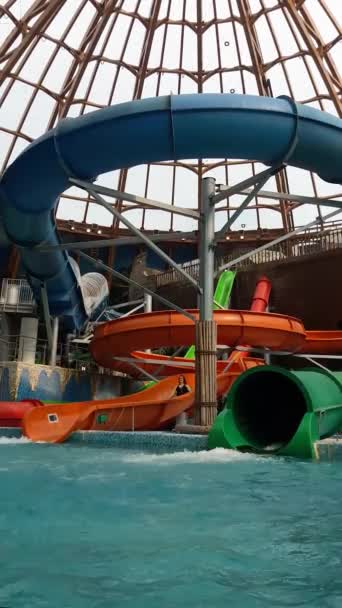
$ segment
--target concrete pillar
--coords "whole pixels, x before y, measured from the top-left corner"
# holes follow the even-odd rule
[[[21,319],[20,334],[19,347],[18,360],[30,364],[34,364],[35,362],[37,342],[38,332],[38,319],[31,317],[24,317]]]

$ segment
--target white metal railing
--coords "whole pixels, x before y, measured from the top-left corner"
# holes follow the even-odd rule
[[[56,365],[62,367],[86,373],[96,373],[116,376],[122,374],[113,370],[99,367],[91,357],[89,353],[89,348],[88,344],[81,344],[72,342],[68,347],[65,343],[58,343],[57,350]],[[32,336],[14,335],[0,335],[0,367],[5,362],[21,362],[23,353],[23,340],[26,340],[25,349],[27,353],[27,342],[32,340]],[[49,365],[50,353],[47,340],[38,338],[34,348],[35,353],[33,357],[35,364],[45,365]]]
[[[333,224],[329,230],[308,230],[284,243],[280,243],[269,249],[254,253],[251,249],[251,255],[246,259],[238,263],[236,267],[239,271],[247,269],[254,265],[286,261],[291,259],[334,250],[342,248],[342,228]],[[170,269],[149,278],[147,282],[151,288],[157,289],[167,285],[180,282],[184,282],[184,278],[174,269]],[[193,260],[182,265],[182,266],[192,278],[199,280],[199,260]],[[237,258],[241,251],[238,247],[234,252],[222,257],[218,257],[215,261],[216,268]]]
[[[0,299],[0,310],[3,310],[7,312],[33,312],[36,307],[36,304],[34,298],[33,293],[29,284],[25,279],[14,279],[6,278],[2,280]]]

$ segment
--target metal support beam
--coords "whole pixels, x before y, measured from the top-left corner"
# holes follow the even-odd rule
[[[267,199],[296,202],[302,204],[310,204],[333,207],[342,208],[342,202],[335,199],[327,198],[312,197],[293,194],[289,193],[268,191],[266,190],[261,190],[257,193],[259,197]],[[252,190],[244,189],[239,192],[239,194],[248,195],[252,192],[250,191]],[[342,191],[341,194],[336,194],[335,196],[342,196]]]
[[[65,243],[61,243],[57,245],[48,245],[44,244],[36,246],[35,249],[45,252],[58,249],[63,250],[90,249],[112,247],[116,247],[139,244],[141,243],[141,237],[118,237],[120,238],[106,239],[92,239],[89,241],[82,241]],[[185,233],[179,233],[161,234],[149,235],[148,238],[153,242],[168,242],[184,240],[197,242],[197,238],[195,232]]]
[[[49,365],[52,366],[56,366],[57,351],[58,341],[59,323],[59,319],[58,317],[54,317],[52,323],[52,343],[50,351]]]
[[[339,209],[334,211],[303,226],[299,227],[295,230],[279,237],[276,239],[240,256],[226,264],[223,265],[217,270],[216,275],[220,274],[224,270],[235,266],[242,261],[249,258],[254,255],[260,252],[268,249],[280,243],[289,239],[299,233],[316,225],[323,223],[329,219],[341,213],[342,209]]]
[[[88,192],[93,196],[97,203],[105,208],[137,236],[153,251],[160,257],[170,265],[186,279],[190,283],[196,288],[199,293],[202,291],[196,280],[194,279],[163,251],[156,245],[143,233],[137,228],[111,205],[98,194],[93,189],[89,188]]]
[[[43,312],[46,329],[47,336],[49,348],[51,353],[53,342],[53,330],[52,332],[50,313],[46,287],[44,283],[41,286],[41,299],[43,308]]]
[[[160,364],[160,368],[167,367],[181,367],[186,369],[193,370],[194,366],[194,363],[185,359],[181,362],[177,361],[172,361],[172,357],[170,360],[166,360],[151,358],[148,357],[149,352],[146,352],[146,357],[144,358],[139,357],[139,359],[131,357],[116,357],[113,359],[120,361],[120,362],[135,363],[138,361],[142,364],[153,365]],[[158,375],[159,369],[158,367],[155,374]]]
[[[262,181],[265,183],[270,176],[273,175],[283,169],[282,165],[275,168],[269,168],[238,183],[233,186],[229,187],[220,185],[220,189],[217,194],[211,196],[211,204],[215,205],[223,200],[248,188],[254,186]]]
[[[70,178],[70,182],[75,185],[90,192],[95,192],[99,194],[110,196],[116,199],[134,203],[143,208],[149,207],[158,209],[172,213],[193,218],[194,219],[199,220],[200,215],[197,211],[190,209],[176,206],[158,201],[148,199],[134,194],[130,194],[126,192],[123,192],[78,179]]]
[[[154,298],[169,308],[173,309],[180,313],[194,322],[196,321],[196,318],[189,312],[185,310],[144,286],[120,273],[120,272],[114,270],[99,260],[95,259],[81,251],[78,251],[78,254],[96,267],[101,269],[111,274],[126,283],[131,284],[149,294]]]
[[[223,348],[218,347],[219,352],[228,352],[230,355],[232,351],[245,352],[251,352],[265,356],[265,352],[267,352],[273,356],[292,356],[297,358],[312,359],[342,360],[342,355],[315,354],[307,353],[300,353],[289,351],[281,351],[273,350],[269,348],[261,347],[254,347],[250,346],[246,347],[240,346],[235,346],[230,348],[225,347]]]
[[[117,310],[122,309],[120,308],[125,308],[129,306],[135,306],[133,305],[143,304],[143,299],[141,298],[142,299],[138,299],[130,301],[129,301],[116,305],[110,306],[110,308]]]
[[[122,362],[129,360],[130,365],[138,371],[139,371],[140,375],[145,376],[150,380],[154,382],[158,382],[158,379],[154,376],[145,370],[141,369],[141,367],[135,362],[130,359],[132,358],[117,357],[113,357],[113,360],[124,361]]]
[[[127,312],[123,314],[119,317],[120,319],[125,318],[131,315],[136,313],[139,310],[143,308],[144,304],[142,303],[141,303],[135,307]]]
[[[200,279],[203,292],[200,299],[200,321],[212,320],[213,316],[214,282],[215,256],[215,210],[211,203],[213,195],[215,191],[215,178],[207,177],[202,180],[201,218],[200,223],[200,253],[199,257],[200,263]]]

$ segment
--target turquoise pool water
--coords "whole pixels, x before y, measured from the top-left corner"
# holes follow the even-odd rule
[[[342,463],[318,464],[281,459],[263,458],[218,450],[212,453],[155,455],[79,445],[59,446],[39,445],[0,439],[0,563],[0,606],[11,608],[162,608],[254,608],[281,607],[340,608],[342,604],[341,562],[342,558],[342,520],[341,507]]]

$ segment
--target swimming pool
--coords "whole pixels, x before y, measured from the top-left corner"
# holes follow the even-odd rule
[[[222,451],[155,455],[87,445],[34,445],[16,440],[0,439],[0,539],[0,606],[11,608],[132,608],[149,607],[226,608],[305,607],[334,608],[342,604],[341,564],[342,560],[341,492],[342,466],[338,463],[315,463],[253,456]]]

